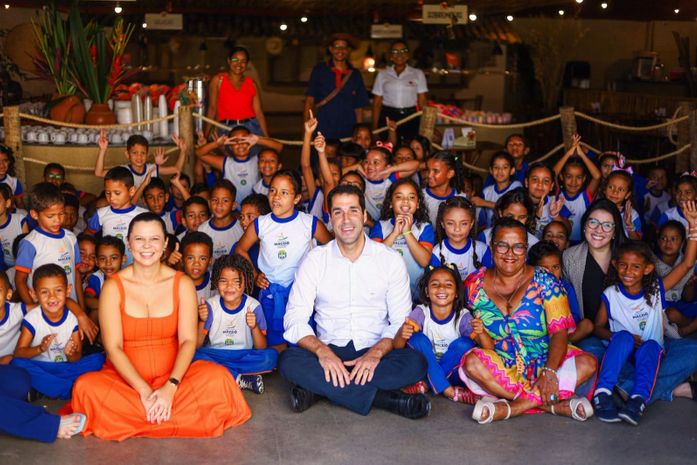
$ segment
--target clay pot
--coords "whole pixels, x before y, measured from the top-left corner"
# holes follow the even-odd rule
[[[86,124],[93,125],[97,125],[116,124],[116,117],[113,111],[110,110],[108,104],[102,104],[94,103],[87,114],[85,120]]]
[[[54,96],[50,104],[50,118],[55,121],[74,123],[83,123],[85,116],[85,108],[83,103],[76,95],[66,96],[62,96]]]

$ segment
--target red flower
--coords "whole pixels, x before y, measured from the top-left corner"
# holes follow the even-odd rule
[[[96,45],[92,45],[89,50],[89,52],[93,63],[96,67],[96,56],[97,52],[96,49]]]

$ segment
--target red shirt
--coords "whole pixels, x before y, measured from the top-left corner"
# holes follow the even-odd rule
[[[218,93],[217,114],[218,121],[231,120],[242,120],[257,117],[253,107],[253,100],[256,94],[256,90],[253,81],[250,77],[245,77],[239,90],[234,87],[230,81],[227,74],[220,74],[221,82]]]

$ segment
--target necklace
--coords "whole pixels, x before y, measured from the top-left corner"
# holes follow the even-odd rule
[[[526,271],[523,272],[521,277],[516,288],[508,297],[509,298],[504,298],[496,289],[496,280],[498,276],[496,268],[494,268],[494,276],[492,290],[497,297],[502,300],[505,300],[506,304],[506,308],[507,314],[510,314],[512,307],[511,302],[513,298],[517,293],[521,287],[524,281],[525,281]]]

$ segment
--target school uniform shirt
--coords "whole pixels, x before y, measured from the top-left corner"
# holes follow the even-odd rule
[[[159,177],[159,166],[153,163],[146,163],[142,171],[138,173],[130,164],[122,165],[122,166],[128,169],[132,173],[134,180],[134,185],[137,190],[143,183],[147,177],[148,171],[154,167],[155,168],[150,178]]]
[[[410,286],[412,299],[418,298],[418,280],[423,275],[424,269],[415,259],[410,251],[404,235],[400,235],[395,240],[391,247],[401,255],[405,262],[410,279]],[[413,225],[411,230],[412,234],[419,244],[432,251],[436,235],[430,223],[418,223]],[[394,219],[377,221],[370,232],[369,237],[378,242],[382,242],[394,229]]]
[[[438,196],[433,193],[428,186],[427,188],[422,189],[424,202],[427,208],[428,213],[430,222],[434,227],[436,226],[438,210],[441,203],[448,200],[453,197],[459,195],[455,188],[451,189],[450,193],[445,196]],[[465,194],[459,194],[460,196],[465,197]]]
[[[678,206],[670,208],[666,211],[659,217],[658,224],[659,227],[665,223],[670,220],[674,220],[679,221],[688,231],[689,227],[689,223],[683,215],[679,207]]]
[[[668,302],[676,302],[682,300],[682,293],[687,282],[695,273],[695,267],[691,267],[682,279],[670,289],[665,290],[665,300]],[[657,256],[654,260],[655,269],[658,275],[663,278],[671,272],[674,266],[668,265]],[[681,263],[684,258],[681,252],[675,262],[675,264]]]
[[[4,224],[0,225],[0,243],[2,247],[3,260],[7,268],[15,265],[15,258],[12,252],[12,246],[16,237],[22,234],[22,228],[26,221],[26,216],[16,213],[11,213],[7,212],[8,217]]]
[[[512,178],[512,179],[517,181],[524,185],[524,181],[525,181],[529,165],[524,159],[520,170],[516,168],[516,170]],[[496,184],[493,178],[490,173],[484,181],[483,186],[485,187]]]
[[[621,331],[627,331],[633,335],[640,336],[643,341],[653,340],[663,346],[664,340],[663,313],[666,306],[665,293],[662,279],[659,278],[659,290],[651,299],[651,303],[647,303],[643,289],[639,294],[633,295],[628,293],[621,283],[606,288],[601,297],[606,307],[610,329],[614,333]]]
[[[163,210],[160,215],[165,224],[167,234],[174,234],[177,229],[179,225],[179,219],[180,211],[175,209],[176,210],[168,211]]]
[[[496,184],[491,185],[483,188],[482,192],[482,196],[485,200],[490,201],[495,203],[497,200],[508,192],[514,189],[522,186],[522,184],[516,180],[513,180],[508,186],[501,190],[497,190]],[[487,208],[482,210],[482,216],[479,220],[480,224],[485,224],[487,227],[493,225],[494,209]]]
[[[434,353],[438,360],[447,351],[451,343],[460,337],[469,338],[473,331],[471,323],[473,317],[467,309],[462,309],[460,315],[455,319],[455,310],[449,316],[441,320],[435,317],[428,306],[422,304],[415,307],[408,316],[408,320],[414,327],[415,330],[420,331],[431,341]]]
[[[365,195],[366,209],[371,217],[377,221],[380,217],[382,206],[384,202],[390,200],[385,198],[388,190],[392,183],[396,182],[399,178],[397,174],[393,173],[387,179],[376,181],[372,181],[364,177],[366,184]]]
[[[289,218],[279,218],[272,213],[258,217],[254,222],[254,227],[259,240],[260,246],[258,262],[259,270],[264,273],[269,282],[286,287],[292,283],[299,264],[312,247],[318,219],[313,216],[296,210]]]
[[[631,219],[633,227],[635,232],[639,233],[640,237],[643,236],[642,229],[641,219],[639,214],[636,210],[632,209]],[[624,208],[620,213],[623,220],[623,226],[625,234],[629,237],[629,230],[624,220]]]
[[[207,300],[211,297],[218,294],[218,291],[211,289],[211,277],[210,272],[207,271],[204,275],[203,280],[200,285],[196,285],[197,303],[201,303],[201,299]]]
[[[487,245],[491,248],[491,241],[492,237],[493,227],[490,227],[479,233],[477,240],[482,242]],[[539,242],[539,239],[533,234],[527,231],[528,252],[532,246]]]
[[[569,238],[573,245],[581,242],[581,232],[582,228],[581,221],[583,215],[592,201],[592,197],[587,189],[579,192],[573,197],[568,196],[565,191],[561,191],[561,194],[564,198],[564,205],[563,209],[567,210],[568,214],[567,218],[571,224],[571,233]]]
[[[76,317],[66,308],[63,309],[63,314],[59,321],[54,323],[47,318],[39,305],[26,314],[22,323],[23,327],[27,328],[33,337],[30,346],[35,346],[40,345],[44,337],[52,334],[56,335],[48,350],[32,358],[32,360],[51,362],[67,362],[68,360],[64,352],[65,347],[74,332],[78,331],[78,322]]]
[[[8,173],[4,177],[0,178],[0,183],[8,185],[13,193],[14,197],[23,197],[23,188],[22,184],[17,177],[10,176]]]
[[[11,287],[14,289],[16,288],[15,280],[16,274],[16,267],[13,266],[4,271],[6,272],[6,273],[10,282]]]
[[[570,281],[563,277],[560,280],[562,289],[566,294],[570,309],[571,314],[574,319],[576,324],[578,324],[582,318],[579,302],[577,295],[573,286]]]
[[[239,206],[244,198],[251,194],[254,186],[260,179],[257,156],[250,155],[246,160],[239,160],[231,156],[226,156],[223,163],[223,178],[231,181],[236,188],[236,201]]]
[[[248,350],[254,348],[252,332],[246,322],[247,312],[252,311],[256,316],[257,325],[264,335],[267,330],[267,325],[261,305],[257,300],[243,293],[242,299],[238,307],[231,309],[227,308],[221,296],[213,296],[206,301],[208,308],[208,317],[203,328],[207,330],[211,348],[234,350]]]
[[[101,294],[101,289],[103,288],[104,282],[106,278],[104,273],[100,270],[93,272],[88,279],[87,285],[85,289],[85,294],[95,298],[99,298]]]
[[[647,224],[653,223],[653,224],[657,223],[661,215],[667,211],[670,207],[671,195],[667,192],[663,191],[658,196],[654,195],[650,190],[644,195],[644,218]]]
[[[258,194],[262,194],[260,195],[268,196],[269,188],[270,186],[265,183],[262,176],[259,180],[253,187],[252,192]]]
[[[383,97],[383,106],[401,109],[406,108],[417,107],[418,94],[428,92],[427,82],[424,74],[422,70],[407,65],[398,76],[392,65],[381,71],[376,76],[372,91],[374,95]]]
[[[433,248],[431,261],[430,265],[436,267],[438,266],[452,264],[456,266],[463,282],[468,275],[478,270],[478,267],[474,263],[474,253],[476,253],[477,258],[481,266],[489,267],[493,265],[492,255],[490,249],[485,243],[478,240],[468,239],[466,245],[460,249],[453,247],[450,243],[447,237]]]
[[[307,207],[307,212],[325,223],[324,200],[324,196],[322,191],[320,188],[316,188],[313,196],[310,200]]]
[[[110,235],[118,238],[124,243],[126,252],[126,265],[132,264],[133,258],[127,243],[127,234],[131,222],[138,214],[149,211],[141,207],[132,205],[123,209],[116,209],[110,206],[106,206],[98,209],[88,221],[88,228],[90,232],[94,234],[101,231],[102,236]]]
[[[20,334],[20,327],[26,312],[26,307],[24,303],[12,303],[6,301],[4,307],[5,311],[5,315],[0,322],[0,357],[13,354]]]
[[[239,221],[234,220],[226,226],[220,227],[212,225],[213,217],[207,221],[199,225],[198,231],[208,234],[211,238],[213,242],[213,251],[211,263],[221,256],[226,255],[242,236],[244,232]]]
[[[81,260],[79,248],[76,237],[72,232],[61,229],[59,233],[53,234],[37,227],[20,242],[15,268],[28,274],[27,286],[33,288],[33,271],[44,264],[57,264],[63,268],[67,276],[67,282],[72,285],[70,297],[76,300],[76,280],[75,272],[76,266]]]
[[[553,221],[553,219],[550,213],[550,202],[556,198],[552,195],[548,195],[544,200],[543,210],[540,218],[536,219],[534,235],[541,240],[543,237],[543,231],[546,226]],[[563,205],[560,211],[559,216],[563,218],[568,218],[571,213]],[[535,212],[537,212],[537,207],[535,204]]]

